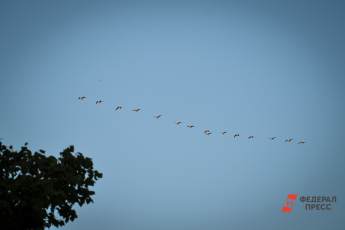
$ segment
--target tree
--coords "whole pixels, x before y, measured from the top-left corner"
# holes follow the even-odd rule
[[[47,227],[54,226],[59,227],[77,218],[77,214],[73,206],[77,203],[80,207],[93,201],[92,196],[96,193],[88,188],[94,185],[97,179],[102,178],[102,174],[93,168],[92,158],[84,157],[82,153],[74,153],[74,147],[70,146],[61,152],[58,158],[46,155],[44,149],[34,153],[28,149],[27,143],[18,151],[14,150],[12,146],[7,147],[0,142],[0,229],[23,230],[41,230]]]

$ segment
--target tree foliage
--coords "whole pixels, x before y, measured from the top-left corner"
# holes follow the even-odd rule
[[[81,206],[93,202],[92,196],[96,193],[89,188],[95,184],[96,180],[102,177],[103,174],[93,169],[93,163],[91,158],[84,157],[82,153],[74,153],[74,147],[70,146],[61,152],[58,158],[52,156],[46,155],[44,149],[34,153],[28,148],[27,143],[17,152],[12,146],[7,147],[0,142],[0,229],[27,230],[37,230],[52,226],[60,227],[77,218],[77,214],[74,208],[75,203]]]

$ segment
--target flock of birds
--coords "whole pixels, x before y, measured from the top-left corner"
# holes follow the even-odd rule
[[[212,131],[208,129],[204,129],[203,133],[208,136],[212,134]],[[121,105],[116,105],[115,107],[115,111],[119,111],[123,110],[123,106]],[[288,138],[283,141],[287,143],[292,143],[294,142],[294,138]],[[85,96],[79,96],[78,99],[80,101],[84,101],[88,98]],[[182,121],[178,120],[174,122],[177,126],[181,126],[183,123]],[[162,114],[153,115],[155,119],[159,119],[163,116]],[[130,111],[136,112],[140,112],[141,110],[141,108],[134,108]],[[235,139],[240,137],[240,134],[238,133],[234,133],[233,136],[234,140]],[[96,105],[100,105],[101,104],[105,102],[102,100],[96,100]],[[191,124],[187,124],[186,127],[191,129],[195,127],[195,125]],[[273,141],[277,139],[279,137],[274,136],[273,137],[269,137],[269,140]],[[303,140],[301,140],[295,143],[299,144],[303,144],[307,143]],[[222,131],[221,133],[222,135],[226,135],[229,133],[226,131]],[[252,139],[256,138],[252,135],[251,135],[246,138],[248,139]]]

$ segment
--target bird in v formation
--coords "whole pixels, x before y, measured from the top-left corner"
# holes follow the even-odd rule
[[[119,111],[123,109],[123,106],[119,105],[118,104],[115,108],[115,111]],[[204,134],[209,136],[210,135],[213,133],[208,129],[206,129],[205,131],[204,129]],[[283,141],[287,143],[292,143],[294,139],[292,138],[288,138]],[[79,95],[78,100],[83,101],[87,99],[87,97],[85,96],[80,96]],[[141,111],[141,108],[138,107],[131,110],[134,112],[138,112]],[[154,118],[159,119],[164,115],[161,114],[156,114],[158,115],[154,115]],[[240,135],[239,133],[235,133],[233,136],[234,140],[235,139],[241,136]],[[105,102],[104,101],[100,99],[98,100],[96,100],[96,104],[100,104]],[[178,120],[174,122],[176,123],[175,124],[179,126],[182,124],[182,121]],[[189,124],[185,126],[189,128],[193,128],[196,126],[192,124]],[[307,143],[303,140],[297,142],[297,144],[303,144]],[[272,141],[278,138],[275,136],[271,137],[268,138]],[[254,137],[255,136],[252,135],[248,136],[248,139],[254,139]],[[222,131],[221,134],[224,135],[228,133],[228,131]],[[3,138],[0,138],[0,140],[3,140]]]

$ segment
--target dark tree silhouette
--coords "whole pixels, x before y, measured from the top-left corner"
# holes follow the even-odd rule
[[[96,193],[88,188],[94,185],[97,179],[101,178],[103,174],[93,169],[92,158],[84,157],[82,153],[74,153],[74,147],[70,146],[61,152],[58,158],[46,155],[44,149],[34,153],[28,149],[27,143],[18,151],[14,150],[12,146],[7,147],[0,142],[0,229],[13,230],[41,230],[47,227],[54,226],[59,227],[77,218],[77,214],[73,207],[75,203],[81,206],[94,201],[91,197]]]

